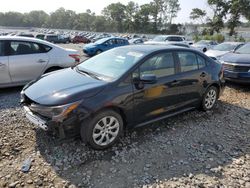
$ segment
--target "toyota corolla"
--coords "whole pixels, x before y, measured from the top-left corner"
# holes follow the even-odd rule
[[[173,46],[137,45],[116,48],[93,57],[74,67],[43,75],[40,79],[33,81],[24,87],[21,93],[21,103],[23,104],[26,116],[32,123],[47,131],[52,131],[63,137],[74,134],[80,135],[83,141],[95,149],[104,149],[109,147],[116,143],[122,134],[124,129],[136,127],[151,123],[165,118],[197,108],[205,110],[211,110],[215,105],[218,98],[222,94],[224,83],[222,65],[195,50]]]

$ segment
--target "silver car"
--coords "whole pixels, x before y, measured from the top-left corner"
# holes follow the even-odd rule
[[[236,50],[245,44],[241,42],[224,42],[220,44],[216,46],[215,46],[206,52],[205,54],[210,57],[216,60],[218,60],[224,55],[230,52],[232,52]]]
[[[0,38],[0,88],[23,85],[34,79],[39,78],[42,74],[56,70],[76,65],[80,61],[79,54],[76,50],[66,49],[62,48],[58,46],[42,40],[38,39],[23,37],[19,37],[5,36]]]
[[[192,47],[200,51],[205,53],[206,51],[212,48],[218,44],[217,42],[209,40],[202,40],[198,42],[193,44]]]

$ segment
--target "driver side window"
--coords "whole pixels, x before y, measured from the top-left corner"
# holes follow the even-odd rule
[[[143,75],[148,74],[152,74],[156,75],[157,78],[159,78],[172,75],[175,74],[175,67],[173,55],[172,53],[162,53],[157,55],[145,61],[140,67],[140,76]]]

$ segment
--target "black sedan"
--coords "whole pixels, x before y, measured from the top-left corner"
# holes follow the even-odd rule
[[[245,83],[250,84],[250,43],[247,43],[238,49],[233,52],[227,54],[223,56],[220,60],[223,65],[224,69],[224,73],[225,79],[234,82],[241,83]]]
[[[24,106],[26,117],[32,122],[47,131],[57,131],[62,138],[71,133],[80,134],[83,141],[87,143],[92,147],[96,149],[104,149],[114,144],[122,134],[124,129],[141,126],[147,124],[193,109],[198,108],[205,110],[211,110],[214,106],[218,98],[223,91],[224,85],[222,65],[195,50],[173,46],[137,45],[117,48],[108,51],[89,59],[75,67],[57,71],[57,72],[45,74],[41,78],[26,85],[21,93],[21,102]]]

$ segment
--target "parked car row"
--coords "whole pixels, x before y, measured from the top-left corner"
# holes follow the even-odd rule
[[[210,110],[215,106],[217,100],[224,90],[225,80],[250,83],[250,43],[223,43],[215,46],[210,45],[210,49],[204,54],[202,49],[198,50],[189,45],[182,36],[161,36],[143,44],[131,43],[134,45],[129,45],[129,41],[121,37],[105,37],[84,46],[83,51],[90,56],[97,55],[79,64],[79,53],[75,50],[64,49],[47,41],[34,38],[11,36],[0,37],[0,87],[18,86],[28,83],[21,92],[21,101],[27,118],[34,124],[47,131],[55,132],[62,138],[68,135],[80,135],[83,141],[95,149],[105,149],[110,147],[118,141],[125,128],[132,128],[140,126],[197,108],[205,111]],[[45,34],[49,36],[56,34]]]

